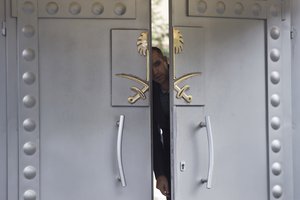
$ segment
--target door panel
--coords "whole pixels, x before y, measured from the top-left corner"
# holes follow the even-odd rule
[[[151,199],[152,195],[151,146],[150,109],[148,102],[148,93],[143,107],[129,104],[127,98],[133,94],[130,90],[131,82],[115,76],[115,73],[134,73],[145,80],[147,65],[147,56],[140,56],[137,47],[138,37],[140,33],[149,31],[149,3],[143,0],[135,1],[129,0],[121,3],[109,1],[103,3],[105,12],[96,16],[95,12],[101,10],[98,3],[92,6],[85,1],[74,3],[63,2],[59,3],[49,2],[39,4],[39,8],[46,7],[41,10],[37,9],[37,2],[26,2],[20,5],[18,19],[19,53],[19,71],[21,79],[19,83],[19,96],[22,100],[19,107],[20,125],[19,139],[20,149],[20,178],[20,198],[53,199],[61,200],[70,199],[117,199],[128,200],[139,199],[143,195],[147,199]],[[121,144],[121,155],[126,185],[122,185],[120,181],[120,172],[118,167],[117,144]],[[112,40],[122,42],[118,47],[119,52],[126,52],[128,47],[132,50],[131,54],[125,54],[119,57],[113,55]],[[121,115],[125,116],[122,141],[118,143],[118,124]],[[120,86],[112,84],[114,78],[123,83],[124,91],[118,93]],[[112,36],[113,30],[122,30],[126,37],[122,34]],[[123,63],[124,66],[114,66],[113,63]],[[125,55],[125,61],[114,62],[118,59],[123,60]],[[147,45],[150,38],[144,38]],[[113,106],[113,102],[120,103]]]
[[[257,199],[264,200],[269,198],[268,128],[267,123],[267,76],[265,36],[265,20],[234,19],[195,17],[187,17],[183,8],[187,5],[173,0],[173,16],[172,24],[174,28],[188,27],[191,32],[194,27],[201,27],[202,33],[186,34],[182,34],[183,41],[188,40],[194,43],[184,42],[182,53],[172,52],[174,68],[176,71],[182,66],[178,66],[177,58],[181,56],[186,60],[191,60],[197,58],[202,61],[200,65],[188,70],[204,72],[199,76],[203,79],[203,83],[199,82],[193,85],[193,90],[203,91],[202,106],[194,106],[192,102],[180,107],[174,100],[173,109],[173,143],[174,147],[173,158],[173,188],[175,200],[188,199],[215,199],[248,200]],[[200,123],[205,121],[205,116],[210,116],[213,139],[214,165],[212,176],[212,186],[210,190],[202,179],[207,179],[210,151],[205,127],[200,128]],[[183,53],[187,49],[196,54],[195,58],[189,53]],[[196,50],[198,45],[202,45],[203,51]],[[176,43],[176,37],[174,32],[174,50]],[[174,89],[173,98],[175,99],[177,93]],[[185,170],[182,170],[182,161],[185,165]],[[195,95],[192,91],[187,91],[191,95]]]
[[[185,107],[180,108],[176,107],[176,123],[177,129],[176,145],[175,178],[175,199],[193,199],[197,196],[202,199],[217,199],[221,197],[225,199],[258,199],[265,200],[268,196],[268,183],[267,176],[268,172],[267,151],[265,80],[264,37],[264,22],[254,21],[224,20],[214,20],[216,22],[204,25],[205,31],[204,46],[206,47],[203,55],[205,62],[205,95],[205,103],[203,108]],[[205,129],[200,130],[199,124],[207,114],[211,118],[214,146],[214,165],[212,189],[208,190],[205,184],[201,184],[201,179],[206,179],[208,168],[208,149]],[[191,163],[186,163],[186,172],[177,170],[181,160],[190,160]],[[251,35],[251,44],[243,45],[248,39]],[[249,193],[249,188],[253,189],[256,193]],[[200,82],[197,89],[201,89]],[[190,151],[184,149],[191,147]],[[194,71],[200,70],[196,67]],[[190,48],[186,44],[185,48]]]

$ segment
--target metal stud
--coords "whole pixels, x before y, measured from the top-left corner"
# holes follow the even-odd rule
[[[270,32],[271,38],[275,40],[277,40],[280,36],[280,29],[277,27],[272,27],[272,28]]]
[[[31,132],[34,130],[35,130],[36,126],[35,121],[31,119],[27,118],[29,119],[25,119],[23,122],[23,126],[26,131]]]
[[[225,6],[224,2],[219,1],[218,3],[217,1],[216,8],[216,12],[219,14],[224,14],[225,10]]]
[[[278,130],[280,127],[280,118],[278,117],[273,117],[271,120],[271,126],[274,130]]]
[[[22,77],[23,80],[26,84],[30,85],[34,83],[35,81],[35,75],[31,72],[25,72]]]
[[[79,4],[76,2],[72,2],[69,7],[69,11],[72,15],[76,15],[80,13],[81,12],[81,8],[80,4]]]
[[[204,1],[199,1],[197,5],[197,9],[199,13],[205,13],[207,9],[207,3]]]
[[[277,176],[281,174],[282,170],[281,164],[277,162],[275,162],[274,164],[273,162],[272,169],[272,173]]]
[[[35,144],[31,142],[28,142],[23,145],[23,150],[26,155],[32,155],[36,152],[36,148]]]
[[[236,15],[241,15],[243,13],[244,9],[243,5],[241,3],[237,3],[236,2],[234,11]]]
[[[33,190],[29,190],[25,191],[23,196],[24,198],[24,200],[36,200],[36,198],[37,196],[35,191]]]
[[[27,166],[23,171],[24,177],[28,179],[33,179],[36,175],[36,171],[35,167],[31,166]]]
[[[271,148],[274,153],[278,153],[281,149],[281,142],[278,140],[273,140],[271,144]]]
[[[281,186],[279,185],[275,185],[272,189],[272,193],[275,198],[280,198],[282,195],[283,191]]]
[[[270,78],[272,83],[274,84],[278,84],[280,81],[280,75],[277,71],[273,71],[271,74],[271,77]]]
[[[101,15],[103,13],[104,9],[104,7],[101,3],[97,2],[93,4],[92,7],[92,13],[95,15]]]
[[[33,26],[31,25],[25,25],[22,29],[22,33],[23,33],[25,37],[29,38],[33,36],[35,34],[35,30]]]
[[[57,13],[59,9],[58,4],[55,2],[49,2],[46,6],[46,10],[48,14],[53,15]]]
[[[252,7],[252,12],[254,16],[259,16],[262,10],[261,6],[259,4],[255,3]]]
[[[35,53],[33,49],[27,48],[23,50],[22,53],[22,57],[27,61],[32,61],[35,57]]]
[[[31,108],[35,105],[36,101],[34,97],[30,95],[26,95],[26,97],[25,95],[23,99],[23,103],[27,108]]]
[[[273,94],[271,97],[271,102],[272,106],[277,107],[280,105],[280,98],[278,94]]]
[[[115,14],[120,16],[125,14],[126,10],[126,6],[122,3],[118,3],[115,5],[114,12]]]
[[[277,62],[280,58],[280,51],[277,49],[272,49],[270,55],[271,60],[275,62]]]
[[[35,9],[34,8],[34,4],[32,2],[28,1],[27,1],[23,3],[22,8],[23,12],[28,14],[32,14],[33,13]]]

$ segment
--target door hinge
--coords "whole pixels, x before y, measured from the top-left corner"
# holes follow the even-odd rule
[[[2,21],[1,26],[1,32],[2,36],[6,36],[6,22],[4,21]]]
[[[290,33],[290,37],[292,40],[296,37],[297,33],[296,29],[294,29],[296,28],[292,26],[291,29]]]

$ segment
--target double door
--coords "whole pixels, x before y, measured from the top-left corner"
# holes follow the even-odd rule
[[[104,1],[63,1],[29,0],[16,3],[12,0],[12,15],[16,17],[17,33],[17,64],[14,76],[8,78],[18,78],[16,87],[8,84],[7,89],[17,92],[17,104],[7,102],[8,106],[18,108],[16,116],[18,127],[17,134],[9,127],[8,142],[15,138],[17,147],[8,146],[10,152],[17,151],[15,159],[9,158],[8,169],[17,180],[9,180],[8,191],[17,190],[19,199],[58,199],[120,199],[124,200],[152,199],[151,87],[150,40],[150,2],[146,0]],[[283,87],[288,85],[289,76],[285,71],[289,71],[289,34],[285,28],[290,23],[279,0],[257,1],[221,1],[171,0],[170,5],[170,91],[172,199],[177,200],[208,199],[253,200],[289,199],[291,178],[287,172],[292,164],[287,155],[290,142],[288,136],[282,133],[289,131],[288,119],[284,118],[289,112],[289,100]],[[15,199],[8,193],[9,199]]]

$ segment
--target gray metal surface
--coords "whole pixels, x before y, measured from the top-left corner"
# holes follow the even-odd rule
[[[7,137],[6,116],[6,38],[2,35],[0,33],[0,164],[0,199],[6,199],[7,195]],[[4,0],[0,0],[0,23],[5,21],[5,7]]]
[[[293,52],[292,79],[293,105],[293,160],[294,166],[293,165],[294,178],[294,199],[300,199],[300,190],[298,189],[300,186],[300,129],[300,103],[299,105],[300,99],[300,82],[299,78],[300,74],[300,57],[299,59],[300,51],[300,38],[299,34],[300,30],[300,12],[299,14],[300,6],[300,1],[295,0],[291,3],[293,4],[292,17],[292,24],[295,29],[293,43]]]
[[[201,199],[232,199],[237,200],[242,199],[257,199],[264,200],[268,198],[268,170],[267,149],[268,145],[266,127],[266,112],[265,64],[264,25],[262,21],[250,21],[217,19],[203,24],[205,35],[203,39],[205,48],[204,54],[205,78],[205,107],[175,107],[177,128],[176,146],[175,177],[175,200],[200,198]],[[206,115],[210,114],[214,141],[215,165],[212,183],[212,189],[208,190],[205,184],[201,184],[201,179],[207,178],[208,156],[206,133],[205,129],[200,129],[199,125]],[[186,172],[180,172],[176,168],[181,160],[186,160]],[[248,42],[251,35],[251,45],[239,45]],[[255,192],[249,193],[250,188]]]
[[[228,89],[230,82],[239,80],[243,82],[246,78],[239,75],[242,65],[247,65],[251,68],[262,66],[254,71],[256,73],[263,68],[264,75],[259,74],[261,80],[257,82],[257,76],[253,79],[256,83],[249,82],[244,85],[250,92],[257,93],[252,89],[260,88],[260,95],[254,96],[256,102],[252,102],[247,98],[242,101],[249,102],[248,105],[253,105],[267,111],[265,114],[258,111],[252,115],[266,116],[267,118],[262,118],[255,126],[261,134],[256,138],[264,137],[259,141],[255,138],[252,138],[253,143],[261,142],[256,150],[265,156],[256,159],[261,159],[260,166],[255,169],[256,173],[263,173],[265,180],[259,183],[263,184],[256,193],[258,196],[254,199],[280,199],[284,198],[293,199],[292,191],[293,191],[291,167],[292,167],[291,148],[292,143],[291,136],[291,86],[289,82],[290,78],[290,43],[288,31],[290,25],[289,6],[289,1],[282,2],[275,0],[267,1],[252,1],[262,7],[267,4],[266,16],[261,18],[265,20],[250,20],[244,18],[253,18],[251,17],[239,16],[234,13],[228,17],[226,12],[235,10],[229,5],[237,5],[233,1],[218,1],[215,5],[213,0],[208,2],[214,6],[213,11],[207,15],[195,15],[192,17],[188,17],[186,3],[179,1],[171,1],[172,9],[173,12],[171,21],[172,27],[189,26],[198,26],[203,27],[205,34],[205,70],[207,75],[205,78],[205,113],[209,110],[220,114],[221,102],[227,107],[224,103],[230,95],[237,91]],[[227,71],[222,71],[222,77],[219,69],[222,67],[229,69],[234,66],[238,67],[238,71],[232,70],[233,77],[226,80]],[[234,116],[226,116],[220,123],[225,126],[231,122],[225,123],[225,120],[229,120],[234,118]],[[239,195],[246,194],[246,190],[242,190],[236,189],[237,193],[232,192],[230,195]],[[225,198],[219,193],[214,193],[214,189],[211,190],[212,195],[216,194],[216,199]],[[174,132],[178,131],[176,124],[178,119],[174,119],[173,124]],[[248,127],[244,124],[240,121],[237,128]],[[221,96],[222,99],[217,99],[224,89],[228,91]],[[176,161],[174,164],[174,175],[176,178]],[[251,183],[247,181],[247,183],[241,182],[241,187]],[[225,81],[218,86],[206,84],[220,83]],[[233,106],[237,108],[240,105],[236,102]],[[231,106],[227,112],[229,113],[233,112]],[[209,107],[215,101],[217,101],[215,106]],[[243,117],[236,120],[244,120],[248,118]],[[177,139],[175,136],[172,141],[176,143]],[[213,77],[214,79],[207,81],[208,77]],[[233,98],[229,103],[233,102],[238,100]],[[195,1],[197,4],[205,1]],[[240,167],[247,162],[241,162]],[[211,95],[215,98],[207,99]],[[241,106],[238,110],[244,111]],[[235,196],[238,200],[242,197]],[[243,93],[247,89],[244,86]],[[176,116],[180,115],[176,110]],[[214,69],[215,67],[215,71],[206,71]],[[175,60],[175,67],[178,68]],[[229,162],[224,158],[225,163]],[[201,9],[202,4],[197,9]],[[223,88],[218,91],[218,87]],[[251,93],[243,95],[249,96]],[[176,187],[173,191],[177,192]],[[262,43],[266,43],[265,47]],[[259,171],[262,167],[263,171]],[[214,176],[216,178],[217,171]],[[225,172],[221,174],[229,174]]]

